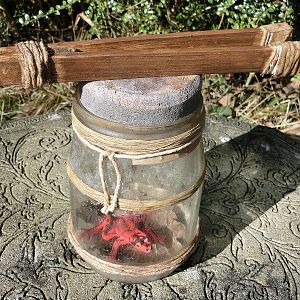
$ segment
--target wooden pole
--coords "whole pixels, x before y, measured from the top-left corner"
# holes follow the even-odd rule
[[[49,44],[50,53],[55,52],[50,59],[50,82],[84,81],[155,76],[169,76],[208,73],[262,72],[273,53],[273,49],[268,44],[288,39],[292,30],[290,26],[284,23],[271,25],[255,29],[227,30],[211,31],[189,32],[159,35],[150,35],[122,38],[75,42],[68,42]],[[16,52],[14,47],[0,48],[0,85],[4,86],[16,84],[21,84],[21,71]],[[69,48],[76,49],[77,52],[65,52]]]
[[[124,78],[186,75],[191,74],[214,73],[255,72],[262,72],[266,63],[270,58],[273,52],[272,47],[247,47],[245,48],[227,47],[221,48],[210,48],[170,50],[125,52],[119,53],[64,53],[53,56],[51,62],[51,76],[52,82],[63,82],[78,81],[101,80]],[[21,72],[20,67],[16,59],[0,59],[0,85],[4,85],[21,84]]]

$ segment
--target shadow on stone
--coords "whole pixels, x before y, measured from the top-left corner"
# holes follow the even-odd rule
[[[220,255],[225,248],[230,247],[231,255],[235,258],[243,248],[243,241],[239,233],[255,221],[259,221],[261,226],[265,226],[266,222],[262,221],[264,213],[271,209],[274,213],[278,210],[277,203],[286,196],[297,188],[300,183],[300,167],[299,144],[286,136],[275,130],[261,126],[257,126],[252,130],[225,143],[216,146],[206,152],[207,165],[206,178],[200,210],[201,226],[201,237],[197,248],[194,253],[182,267],[176,271],[182,271],[197,264],[207,262],[214,257]]]

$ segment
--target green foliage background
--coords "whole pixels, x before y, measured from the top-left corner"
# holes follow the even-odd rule
[[[21,40],[32,38],[42,38],[47,41],[89,39],[97,37],[118,36],[125,36],[143,33],[156,33],[210,29],[255,27],[274,22],[286,21],[292,23],[296,21],[297,0],[182,0],[131,0],[127,1],[105,0],[98,1],[94,0],[65,0],[61,1],[55,0],[26,0],[20,1],[12,0],[8,1],[0,0],[0,29],[1,33],[0,44],[2,46]],[[79,13],[83,13],[90,20],[90,25],[82,19],[76,19]]]

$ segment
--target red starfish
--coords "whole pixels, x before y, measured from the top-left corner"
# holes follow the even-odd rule
[[[83,231],[82,236],[84,237],[99,236],[102,240],[106,241],[115,239],[114,240],[109,257],[109,258],[116,261],[120,248],[127,246],[131,246],[135,250],[141,253],[148,254],[152,252],[152,244],[162,244],[166,241],[165,236],[159,235],[151,228],[145,225],[145,219],[144,215],[140,214],[125,214],[123,215],[114,217],[110,215],[105,216],[101,218],[98,224],[94,227]]]

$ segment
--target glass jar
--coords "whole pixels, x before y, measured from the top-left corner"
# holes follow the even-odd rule
[[[201,86],[201,76],[185,76],[185,77],[152,78],[91,82],[79,87],[79,96],[73,106],[73,119],[74,135],[68,167],[70,181],[71,211],[68,227],[69,238],[79,255],[97,271],[109,278],[117,281],[137,283],[159,279],[169,274],[185,260],[193,249],[199,236],[199,208],[205,169],[204,153],[201,134],[204,123],[204,110],[200,92]],[[111,207],[114,198],[115,206]]]

